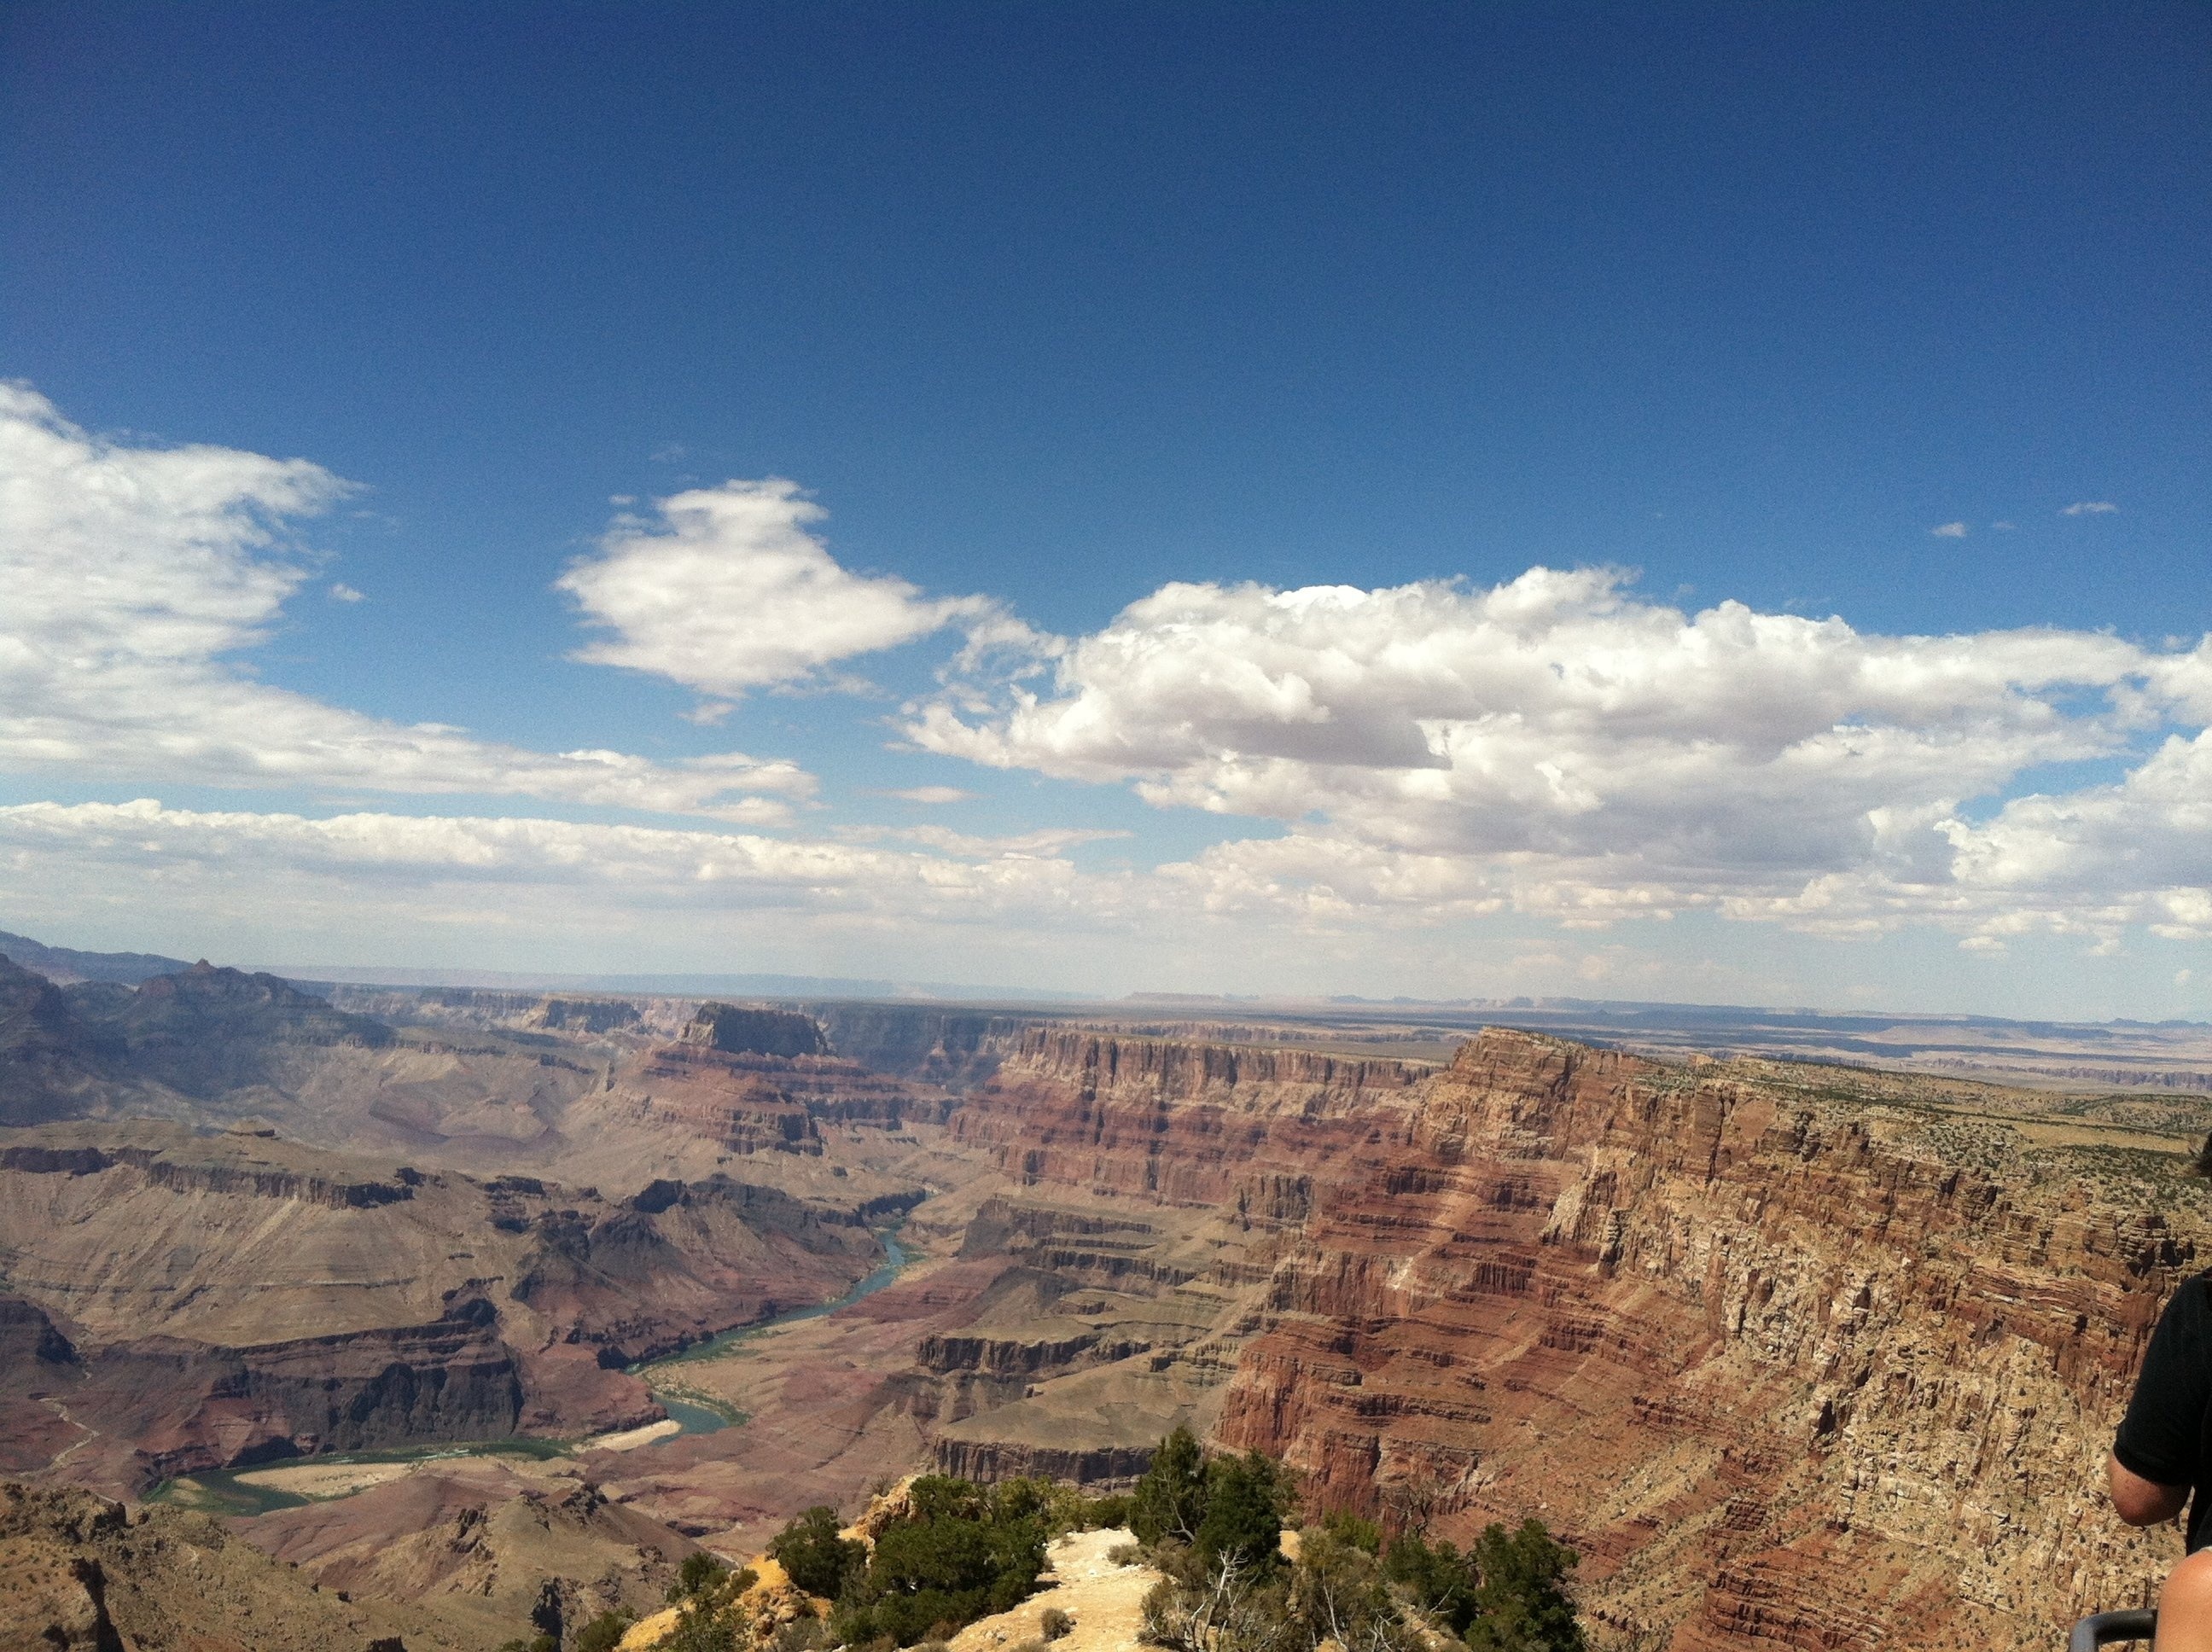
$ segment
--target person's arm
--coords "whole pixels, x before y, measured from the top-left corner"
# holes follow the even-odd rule
[[[2204,1275],[2185,1279],[2166,1305],[2147,1348],[2131,1400],[2108,1457],[2107,1484],[2114,1509],[2124,1522],[2147,1527],[2173,1518],[2185,1505],[2203,1470],[2198,1461],[2209,1406],[2212,1406],[2212,1291]]]
[[[2162,1485],[2140,1476],[2122,1465],[2116,1455],[2108,1455],[2107,1468],[2108,1487],[2112,1504],[2121,1521],[2131,1526],[2146,1527],[2162,1523],[2179,1515],[2189,1499],[2191,1487]]]

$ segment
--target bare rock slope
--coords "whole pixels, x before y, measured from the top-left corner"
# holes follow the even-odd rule
[[[136,1652],[397,1652],[403,1644],[421,1652],[458,1644],[405,1609],[328,1593],[204,1516],[158,1509],[131,1510],[85,1491],[0,1481],[0,1652],[120,1652],[126,1647]]]

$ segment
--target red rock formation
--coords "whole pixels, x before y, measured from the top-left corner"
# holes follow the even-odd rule
[[[741,1155],[771,1151],[818,1156],[822,1151],[821,1123],[848,1123],[896,1129],[908,1118],[933,1122],[943,1117],[950,1100],[940,1093],[871,1072],[856,1063],[826,1055],[786,1056],[720,1050],[703,1042],[685,1042],[654,1048],[619,1092],[595,1104],[608,1117],[679,1127]]]
[[[10,1297],[0,1300],[0,1419],[9,1432],[8,1465],[134,1492],[166,1476],[283,1455],[498,1436],[518,1431],[580,1434],[656,1418],[659,1409],[627,1364],[782,1310],[836,1297],[876,1263],[881,1248],[854,1217],[718,1175],[696,1181],[657,1181],[626,1201],[514,1175],[486,1181],[321,1152],[258,1133],[201,1137],[167,1125],[51,1126],[0,1148],[0,1249],[9,1256]]]
[[[1300,1175],[1274,1169],[1332,1162],[1368,1141],[1383,1112],[1377,1102],[1405,1096],[1427,1070],[1401,1061],[1343,1059],[1307,1051],[1254,1048],[1120,1036],[1047,1026],[1025,1029],[994,1077],[951,1117],[956,1139],[994,1151],[1003,1172],[1024,1185],[1046,1183],[1192,1204],[1231,1204],[1259,1222],[1301,1220],[1310,1189]]]
[[[1675,1647],[2040,1646],[2086,1606],[2136,1599],[2155,1561],[2101,1509],[2100,1457],[2150,1324],[2208,1231],[2200,1196],[2154,1179],[2091,1187],[2081,1158],[2025,1149],[2014,1133],[1836,1088],[1834,1070],[1668,1066],[1534,1036],[1486,1032],[1431,1079],[1399,1066],[1043,1031],[1031,1034],[954,1121],[1025,1184],[1164,1202],[1240,1204],[1256,1220],[1286,1224],[1257,1337],[1243,1347],[1215,1437],[1285,1455],[1317,1505],[1357,1507],[1464,1539],[1486,1521],[1538,1514],[1583,1551],[1588,1609],[1618,1637]]]

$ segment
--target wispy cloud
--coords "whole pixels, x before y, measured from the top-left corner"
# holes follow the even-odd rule
[[[348,495],[350,485],[316,465],[212,446],[137,447],[93,439],[26,386],[0,384],[0,768],[107,779],[251,787],[335,787],[395,793],[513,794],[770,824],[790,817],[790,799],[811,794],[815,781],[795,765],[726,753],[672,766],[600,748],[546,754],[475,738],[448,725],[396,725],[259,683],[228,658],[263,641],[308,574],[285,530]]]
[[[356,604],[365,600],[365,593],[346,583],[337,582],[332,584],[328,589],[327,594],[330,599],[344,604]]]
[[[877,794],[927,805],[945,805],[972,800],[976,794],[968,790],[947,785],[931,785],[914,787],[888,790]]]
[[[2116,513],[2119,508],[2114,502],[2101,501],[2076,501],[2063,508],[2059,513],[2066,516],[2074,517],[2093,514]]]
[[[1929,531],[1933,537],[1950,538],[1962,538],[1967,536],[1969,530],[1968,525],[1963,521],[1954,521],[1937,525]]]

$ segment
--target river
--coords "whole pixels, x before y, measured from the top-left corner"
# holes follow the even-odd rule
[[[252,1515],[325,1499],[285,1488],[283,1471],[307,1467],[410,1468],[417,1465],[472,1456],[507,1455],[539,1459],[567,1455],[583,1442],[517,1436],[483,1442],[452,1442],[284,1459],[167,1481],[149,1493],[148,1501],[172,1503],[223,1515]],[[684,1394],[665,1392],[655,1377],[665,1380],[684,1365],[725,1357],[745,1339],[793,1322],[833,1314],[890,1285],[898,1278],[911,1258],[891,1230],[878,1232],[885,1256],[882,1264],[835,1301],[799,1308],[718,1334],[673,1356],[630,1367],[684,1434],[713,1432],[745,1419]],[[364,1473],[358,1490],[386,1477]]]
[[[709,1433],[744,1420],[743,1416],[719,1410],[683,1390],[670,1391],[662,1384],[683,1366],[724,1357],[746,1340],[787,1324],[834,1314],[895,1283],[910,1260],[893,1230],[880,1230],[878,1236],[884,1248],[885,1260],[842,1296],[830,1302],[793,1309],[751,1325],[733,1328],[702,1341],[678,1354],[632,1366],[629,1370],[646,1382],[654,1398],[686,1433]]]

